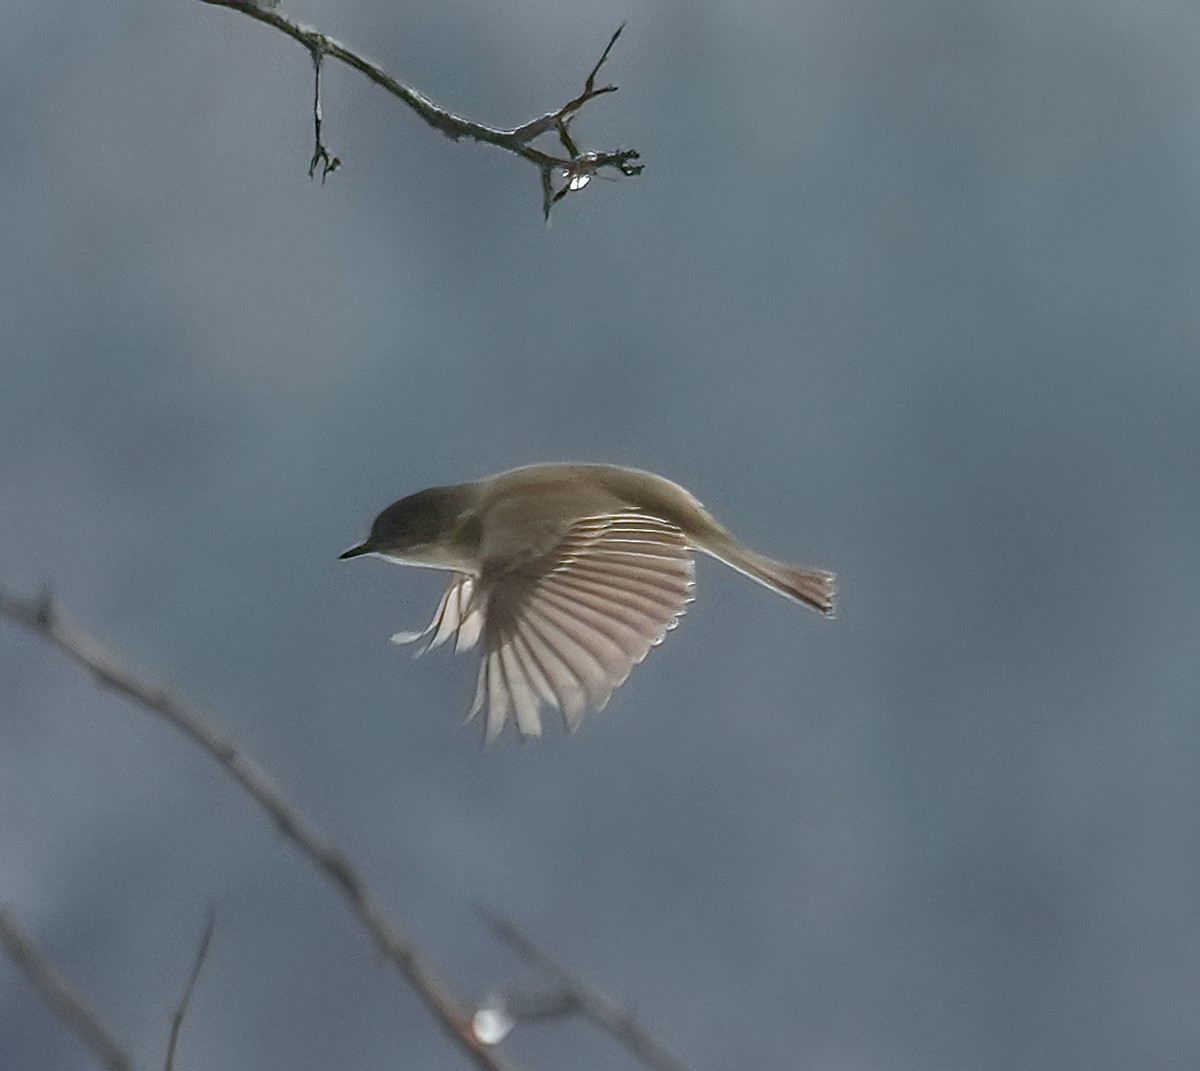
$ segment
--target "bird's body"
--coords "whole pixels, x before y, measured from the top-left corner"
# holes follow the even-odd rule
[[[370,537],[342,557],[373,553],[400,563],[448,570],[454,575],[431,623],[425,632],[397,634],[396,643],[429,636],[432,648],[454,636],[457,650],[470,649],[482,636],[484,651],[472,714],[487,707],[487,739],[496,737],[511,711],[523,736],[540,735],[540,705],[560,709],[569,727],[577,727],[586,709],[600,709],[638,661],[673,628],[692,595],[692,550],[702,550],[770,588],[828,614],[833,611],[834,574],[777,563],[746,548],[717,523],[691,494],[673,482],[648,472],[609,465],[549,464],[514,469],[476,482],[418,492],[391,505],[375,519]]]

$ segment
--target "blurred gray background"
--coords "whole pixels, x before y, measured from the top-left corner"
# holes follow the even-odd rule
[[[696,1070],[774,1068],[834,1071],[1186,1068],[1200,1064],[1200,477],[1200,8],[1171,0],[1042,3],[730,0],[284,4],[446,105],[479,120],[515,125],[571,97],[617,24],[630,21],[605,73],[621,90],[588,106],[574,129],[584,147],[641,149],[647,172],[570,197],[543,226],[536,171],[499,150],[445,141],[362,77],[331,63],[325,81],[326,140],[346,165],[324,185],[309,180],[311,66],[297,44],[239,15],[193,2],[80,6],[15,2],[1,34],[0,582],[28,594],[49,583],[63,611],[141,672],[203,705],[359,865],[390,911],[468,999],[528,978],[473,915],[480,901],[509,914],[580,974],[630,1006]],[[219,926],[184,1032],[179,1067],[294,1071],[468,1066],[362,936],[335,893],[198,750],[9,623],[0,623],[0,897],[147,1067],[161,1066],[167,1028],[210,904]],[[581,733],[480,750],[478,725],[464,726],[475,662],[440,654],[413,663],[387,637],[428,620],[439,577],[336,557],[394,497],[523,463],[566,458],[638,464],[677,479],[762,552],[839,571],[842,614],[827,623],[706,560],[689,616]],[[33,1071],[96,1066],[6,961],[0,961],[0,1067]],[[525,1071],[634,1066],[586,1025],[519,1026],[503,1052]]]

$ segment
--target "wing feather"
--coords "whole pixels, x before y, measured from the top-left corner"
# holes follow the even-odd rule
[[[512,635],[514,639],[525,644],[541,668],[551,695],[542,695],[549,707],[562,711],[569,724],[578,724],[587,706],[587,695],[583,684],[569,662],[545,637],[535,621],[524,621],[522,627],[513,631]]]
[[[692,596],[693,564],[685,535],[671,523],[633,511],[584,519],[571,526],[550,554],[496,577],[483,576],[478,585],[486,594],[487,611],[482,615],[485,658],[489,666],[476,697],[476,711],[487,705],[487,737],[494,738],[511,712],[523,736],[540,733],[540,706],[560,709],[568,728],[576,729],[588,709],[601,709],[630,672],[674,625]]]
[[[499,649],[499,656],[504,672],[504,678],[510,694],[517,726],[523,737],[536,736],[541,735],[541,725],[538,709],[538,696],[530,679],[528,669],[524,661],[521,651],[516,645],[511,644]]]
[[[641,633],[646,629],[639,629],[636,621],[631,622],[620,607],[607,607],[587,596],[581,597],[570,590],[545,584],[541,592],[542,597],[567,611],[583,625],[602,636],[614,645],[622,657],[635,657],[642,641]]]
[[[481,636],[484,620],[484,610],[474,578],[469,575],[454,573],[442,597],[430,623],[424,630],[398,632],[391,637],[393,643],[403,645],[429,637],[427,644],[416,652],[418,656],[442,645],[454,636],[456,652],[472,648]]]
[[[562,711],[569,724],[578,724],[589,704],[588,691],[580,670],[576,668],[568,652],[564,653],[562,640],[552,628],[548,634],[540,623],[540,618],[527,617],[521,623],[520,629],[512,635],[527,638],[531,646],[536,646],[547,669],[549,682],[558,701],[548,704]]]

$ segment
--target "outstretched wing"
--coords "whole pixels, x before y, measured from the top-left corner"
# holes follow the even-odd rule
[[[588,518],[575,522],[553,550],[504,574],[476,582],[487,605],[475,608],[468,598],[465,617],[459,613],[458,635],[480,610],[483,622],[483,656],[470,717],[486,707],[486,739],[495,739],[511,712],[522,736],[541,735],[540,706],[560,710],[572,731],[578,727],[586,710],[602,708],[615,688],[677,622],[692,594],[693,564],[685,535],[672,524],[635,510]],[[443,608],[434,644],[439,643],[444,622],[455,619]]]

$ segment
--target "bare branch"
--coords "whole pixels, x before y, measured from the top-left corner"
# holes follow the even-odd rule
[[[480,907],[478,912],[500,939],[511,947],[523,958],[553,979],[555,990],[541,997],[509,1000],[506,1009],[517,1019],[558,1017],[578,1013],[590,1019],[616,1039],[647,1066],[658,1071],[687,1071],[686,1067],[644,1028],[631,1010],[622,1008],[572,975],[546,954],[509,919],[489,909]]]
[[[109,1071],[132,1071],[132,1062],[95,1015],[75,992],[65,978],[52,967],[20,929],[6,910],[0,909],[0,941],[9,957],[23,972],[57,1016],[78,1033],[86,1045]]]
[[[174,1058],[180,1031],[194,988],[205,961],[215,926],[215,915],[210,912],[197,952],[190,975],[179,1004],[173,1016],[164,1067],[166,1071],[174,1071]]]
[[[401,973],[447,1033],[484,1071],[503,1071],[506,1065],[476,1036],[470,1011],[456,998],[411,941],[388,922],[376,900],[342,852],[324,839],[283,797],[266,773],[193,707],[130,673],[88,636],[60,621],[47,594],[26,601],[0,587],[0,613],[18,622],[89,670],[99,683],[119,693],[171,724],[207,752],[246,793],[270,816],[282,834],[334,882],[382,955]]]
[[[587,102],[598,96],[617,91],[616,85],[595,86],[595,79],[625,27],[619,26],[587,77],[582,92],[561,107],[508,131],[466,119],[442,108],[414,88],[405,85],[336,40],[251,0],[200,0],[210,5],[228,8],[271,26],[292,38],[308,50],[316,70],[316,89],[314,102],[315,148],[309,174],[314,176],[318,163],[323,165],[322,179],[341,164],[336,156],[331,157],[321,141],[319,83],[321,60],[328,55],[350,66],[404,102],[429,125],[453,140],[468,139],[495,146],[533,163],[542,174],[544,214],[567,193],[584,188],[589,177],[601,169],[610,168],[630,177],[641,173],[645,165],[636,162],[641,154],[631,149],[579,152],[565,131],[567,125]],[[546,133],[557,133],[567,156],[558,156],[535,147],[532,141]],[[551,186],[556,175],[565,181],[556,192]]]

